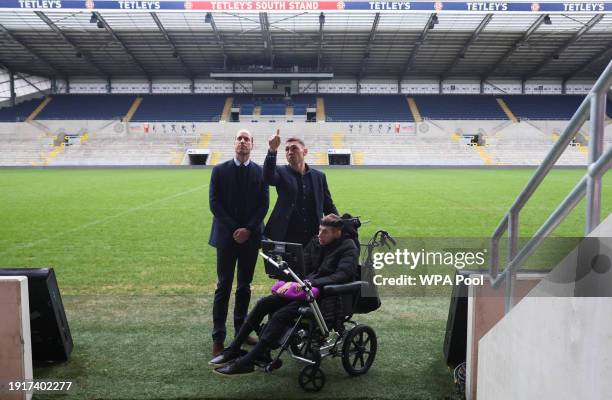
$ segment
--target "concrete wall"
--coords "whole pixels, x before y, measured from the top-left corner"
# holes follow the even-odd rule
[[[481,339],[479,344],[478,367],[478,400],[531,400],[573,400],[577,399],[600,400],[612,398],[612,300],[610,293],[612,286],[612,270],[609,263],[612,258],[612,217],[609,216],[589,237],[600,238],[601,242],[585,259],[583,251],[573,250],[550,275],[537,286],[503,319]],[[584,273],[576,274],[586,266],[590,269]],[[593,264],[593,255],[599,255],[597,263]],[[604,260],[604,265],[596,266]]]

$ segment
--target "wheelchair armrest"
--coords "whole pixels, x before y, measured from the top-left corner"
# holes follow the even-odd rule
[[[336,295],[352,293],[359,291],[363,286],[367,285],[367,282],[361,281],[356,281],[350,283],[344,284],[328,285],[323,287],[323,293],[326,295]]]

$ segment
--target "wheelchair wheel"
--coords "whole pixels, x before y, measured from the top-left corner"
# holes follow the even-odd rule
[[[317,392],[321,390],[325,385],[326,379],[325,375],[321,368],[315,365],[308,365],[303,368],[300,373],[298,379],[300,387],[304,390],[308,392]]]
[[[373,363],[377,352],[377,338],[373,329],[366,325],[357,325],[347,333],[346,337],[343,343],[342,354],[342,363],[345,370],[349,375],[356,376],[364,374],[369,370]]]

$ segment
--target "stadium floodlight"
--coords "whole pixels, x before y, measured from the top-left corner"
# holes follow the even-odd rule
[[[211,23],[212,21],[212,14],[209,12],[208,11],[205,15],[205,23]]]
[[[543,23],[546,25],[551,25],[552,23],[551,19],[549,15],[546,15],[543,20]]]

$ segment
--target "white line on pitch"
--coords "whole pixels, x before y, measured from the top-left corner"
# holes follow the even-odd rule
[[[93,226],[104,223],[108,221],[125,215],[133,212],[138,211],[153,205],[185,195],[205,188],[210,185],[207,184],[175,194],[134,207],[128,209],[122,212],[96,220],[62,232],[24,244],[17,244],[1,252],[0,255],[5,254],[13,250],[29,248],[52,239],[87,228]]]

